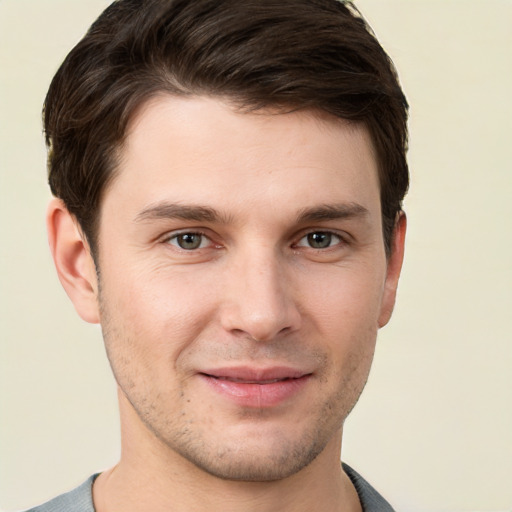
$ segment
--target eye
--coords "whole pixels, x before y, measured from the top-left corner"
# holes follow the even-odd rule
[[[168,243],[177,247],[183,250],[190,251],[207,247],[211,242],[206,236],[201,233],[191,232],[187,232],[183,233],[180,233],[169,238]]]
[[[301,238],[297,244],[297,246],[302,247],[310,247],[314,249],[325,249],[341,243],[342,241],[341,237],[331,232],[316,231],[307,234],[307,235]]]

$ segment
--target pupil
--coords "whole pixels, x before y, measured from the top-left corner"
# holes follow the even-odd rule
[[[332,237],[331,234],[318,232],[319,233],[312,233],[308,235],[308,241],[311,247],[316,248],[325,248],[330,246]]]
[[[201,243],[201,235],[191,233],[187,233],[179,236],[178,241],[179,246],[183,249],[195,249],[199,247]]]

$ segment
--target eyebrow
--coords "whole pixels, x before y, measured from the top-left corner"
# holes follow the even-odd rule
[[[135,216],[135,222],[141,222],[154,220],[175,219],[203,222],[208,222],[229,223],[228,219],[215,210],[209,207],[197,205],[183,205],[175,203],[161,202],[147,207]]]
[[[156,220],[175,219],[202,222],[228,224],[232,219],[228,216],[223,215],[216,210],[207,206],[195,205],[184,205],[176,203],[162,202],[147,207],[137,214],[135,218],[135,222],[140,222]],[[361,205],[356,203],[343,203],[341,204],[328,204],[307,208],[300,210],[297,216],[297,223],[304,223],[343,219],[362,218],[369,215],[369,211]]]
[[[363,218],[369,216],[369,210],[361,205],[356,203],[343,203],[341,204],[327,204],[310,208],[306,208],[300,211],[297,218],[298,223],[304,223],[334,220],[358,218]]]

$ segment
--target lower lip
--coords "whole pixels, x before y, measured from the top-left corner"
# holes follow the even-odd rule
[[[236,382],[221,379],[202,374],[201,377],[213,390],[234,402],[238,405],[246,407],[261,408],[273,407],[283,403],[291,398],[295,395],[305,386],[311,375],[306,375],[302,377],[294,379],[290,379],[264,384]]]

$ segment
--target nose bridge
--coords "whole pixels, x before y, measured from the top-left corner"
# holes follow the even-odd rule
[[[286,262],[273,247],[259,245],[258,249],[250,248],[239,252],[230,263],[226,301],[223,322],[226,329],[233,332],[242,333],[258,341],[268,341],[285,332],[290,332],[297,329],[300,324],[300,315],[294,300],[292,283],[288,280],[288,271]]]

